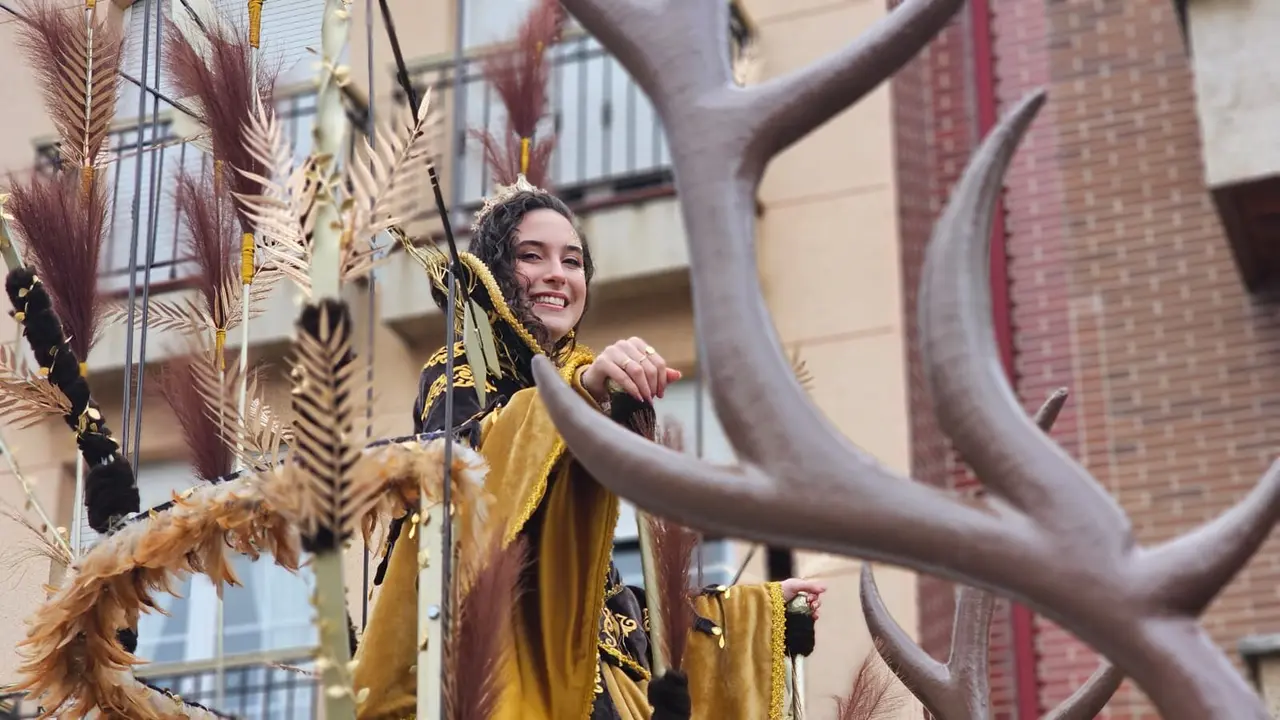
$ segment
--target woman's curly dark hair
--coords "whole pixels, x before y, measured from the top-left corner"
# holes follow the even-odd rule
[[[496,207],[483,219],[471,240],[470,251],[489,268],[517,319],[525,325],[548,354],[554,356],[573,344],[575,333],[552,344],[546,328],[534,314],[523,284],[516,272],[517,227],[528,213],[540,209],[550,209],[560,214],[568,220],[577,232],[583,248],[583,269],[588,288],[594,273],[594,267],[587,241],[581,232],[575,215],[563,201],[545,192],[522,191]]]

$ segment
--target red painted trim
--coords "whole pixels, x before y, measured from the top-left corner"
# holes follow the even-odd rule
[[[970,0],[969,4],[975,74],[974,81],[979,134],[984,138],[996,124],[999,101],[996,97],[991,9],[988,0]],[[990,277],[995,333],[1003,364],[1011,382],[1016,382],[1005,224],[1005,208],[1002,196],[995,214],[992,232]],[[1040,717],[1034,619],[1030,609],[1015,603],[1011,609],[1011,621],[1014,681],[1019,717],[1028,719]]]

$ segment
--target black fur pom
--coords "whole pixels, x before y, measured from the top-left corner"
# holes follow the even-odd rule
[[[681,671],[669,670],[666,674],[651,681],[648,687],[648,699],[654,710],[652,716],[653,720],[689,720],[691,716],[691,700],[687,678]]]
[[[131,513],[139,512],[140,498],[136,485],[133,481],[133,473],[130,464],[117,454],[108,462],[90,467],[85,478],[85,502],[90,527],[100,534],[105,534],[117,520]]]
[[[815,650],[815,626],[816,622],[812,616],[806,613],[787,612],[785,616],[786,620],[785,635],[785,651],[788,656],[808,656]]]

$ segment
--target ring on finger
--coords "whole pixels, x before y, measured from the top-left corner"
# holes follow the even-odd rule
[[[644,354],[647,356],[653,355],[657,353],[656,349],[652,345],[644,347]]]
[[[630,357],[624,357],[622,361],[618,366],[625,371],[633,361]]]

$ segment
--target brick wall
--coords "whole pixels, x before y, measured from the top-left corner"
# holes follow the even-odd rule
[[[1280,307],[1244,293],[1204,185],[1190,73],[1173,6],[1169,0],[991,0],[997,97],[1001,111],[1035,87],[1048,86],[1051,97],[1014,161],[1005,197],[1016,384],[1029,411],[1054,387],[1070,387],[1072,399],[1053,436],[1114,494],[1129,513],[1141,543],[1158,542],[1217,515],[1255,483],[1280,444]],[[946,32],[894,85],[901,192],[929,184],[930,220],[925,223],[919,203],[904,195],[901,211],[906,320],[913,329],[919,261],[930,224],[972,150],[971,89],[974,63],[963,22]],[[1272,540],[1210,610],[1205,626],[1235,660],[1235,644],[1246,634],[1280,631],[1280,541]],[[1037,654],[1041,709],[1057,704],[1094,670],[1097,656],[1051,623],[1037,619]],[[910,348],[914,471],[922,480],[954,487],[965,484],[932,421],[914,346]],[[951,589],[942,582],[921,578],[922,640],[937,657],[945,653],[951,619]],[[997,718],[1014,717],[1007,650],[992,657]],[[1155,718],[1141,694],[1126,684],[1102,718]],[[1007,648],[1008,617],[997,616],[993,646]],[[923,104],[926,128],[907,113]]]
[[[908,341],[909,395],[913,477],[940,487],[972,489],[973,481],[956,459],[935,423],[917,342],[917,292],[925,249],[935,220],[945,204],[951,188],[963,170],[979,136],[974,88],[969,17],[963,11],[939,37],[892,81],[903,281],[905,295],[903,309]],[[953,622],[955,585],[923,574],[918,581],[921,645],[938,660],[947,659]],[[993,720],[1010,720],[1016,717],[1010,615],[1007,603],[998,600],[992,623],[991,646],[991,683]]]

